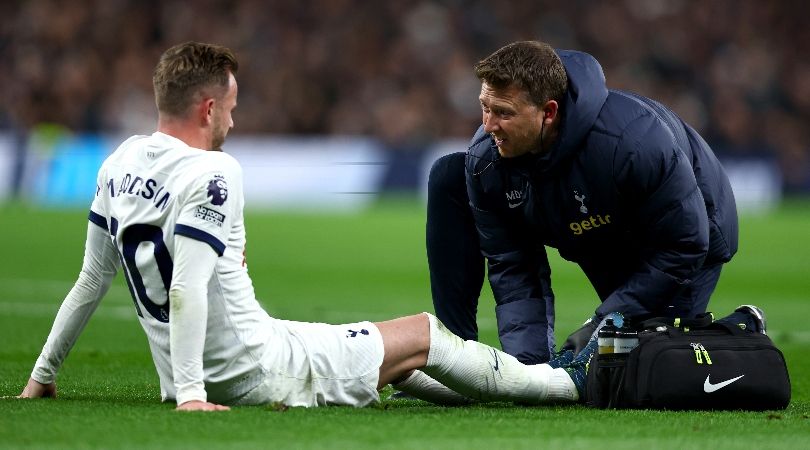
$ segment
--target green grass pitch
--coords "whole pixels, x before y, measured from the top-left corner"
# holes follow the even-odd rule
[[[810,202],[791,201],[769,214],[742,216],[740,250],[734,261],[727,265],[709,309],[722,315],[743,302],[761,305],[768,314],[770,333],[787,358],[793,386],[792,404],[785,412],[748,412],[599,411],[577,406],[522,407],[504,403],[449,409],[409,400],[384,401],[379,407],[360,409],[341,407],[278,410],[260,407],[238,408],[223,414],[183,414],[160,402],[157,376],[125,285],[120,274],[60,372],[58,400],[20,400],[13,398],[21,391],[50,328],[56,310],[79,272],[83,250],[86,210],[45,211],[18,204],[0,206],[0,398],[0,448],[333,448],[338,449],[433,448],[483,449],[542,448],[806,448],[810,438]],[[248,235],[247,259],[258,297],[271,315],[296,320],[335,322],[385,319],[432,309],[424,252],[424,207],[417,199],[388,200],[361,214],[329,215],[249,212],[246,218]],[[557,342],[590,315],[598,300],[577,267],[560,259],[552,249],[553,282],[557,298]],[[478,314],[483,341],[497,345],[493,297],[486,286]]]

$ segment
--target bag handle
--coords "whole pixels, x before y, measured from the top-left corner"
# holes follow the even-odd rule
[[[727,331],[729,334],[738,336],[747,334],[736,325],[719,321],[715,321],[712,312],[706,312],[695,317],[685,319],[677,318],[659,317],[646,320],[641,323],[641,329],[654,329],[660,326],[665,326],[671,329],[676,329],[685,332],[691,329],[719,329]]]
[[[686,329],[702,329],[709,328],[712,324],[714,320],[712,312],[707,312],[692,318],[681,318],[659,317],[652,318],[644,321],[640,324],[642,329],[653,329],[659,326],[663,326]]]
[[[717,322],[713,322],[711,327],[717,329],[723,329],[727,331],[732,335],[739,336],[749,334],[739,327],[733,324],[719,321]]]

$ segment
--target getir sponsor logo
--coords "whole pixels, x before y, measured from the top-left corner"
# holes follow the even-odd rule
[[[572,222],[568,225],[574,235],[580,235],[587,231],[606,225],[611,224],[611,219],[609,214],[604,216],[600,215],[592,216],[587,219],[577,222]]]

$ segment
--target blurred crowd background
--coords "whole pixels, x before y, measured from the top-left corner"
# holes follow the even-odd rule
[[[22,136],[42,124],[55,124],[76,132],[148,133],[154,130],[155,117],[150,74],[161,51],[186,39],[217,43],[233,48],[240,60],[240,96],[233,134],[260,135],[359,135],[378,139],[399,155],[418,151],[439,138],[469,138],[481,120],[477,98],[480,86],[472,72],[473,64],[503,45],[516,40],[540,39],[556,47],[588,51],[602,63],[609,87],[634,91],[664,102],[697,128],[721,156],[768,158],[780,167],[786,192],[810,192],[810,2],[803,1],[709,0],[568,1],[398,0],[197,1],[145,0],[3,0],[0,4],[0,131]]]

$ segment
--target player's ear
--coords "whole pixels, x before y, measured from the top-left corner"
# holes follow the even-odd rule
[[[213,119],[215,103],[215,98],[205,98],[198,104],[198,108],[197,115],[202,125],[209,125],[213,123]]]

